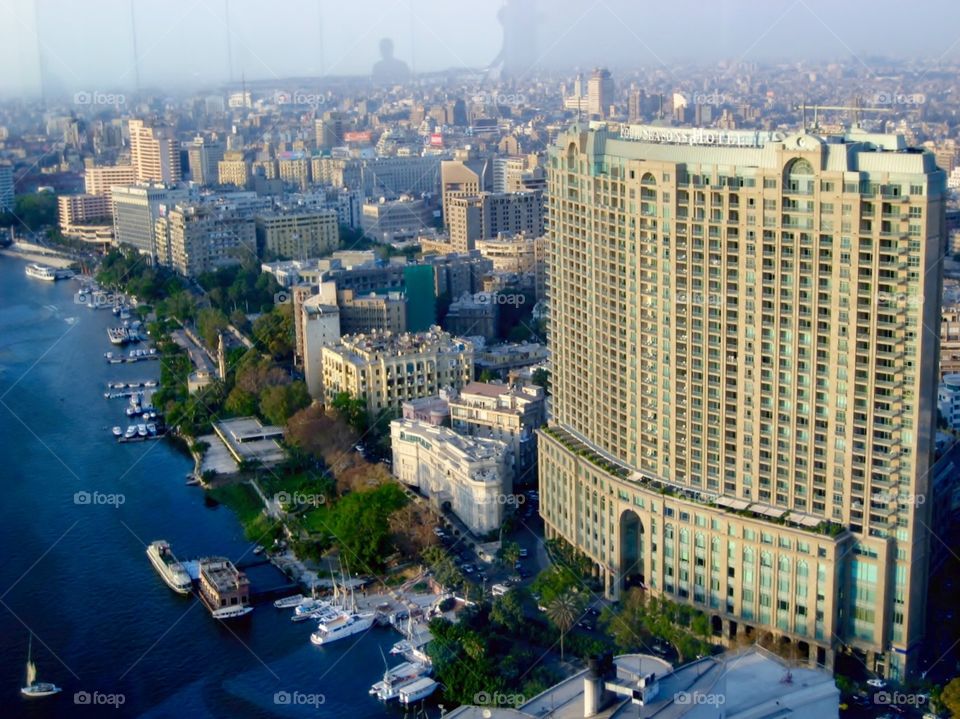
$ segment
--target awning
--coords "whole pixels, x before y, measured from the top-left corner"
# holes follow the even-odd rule
[[[724,496],[720,496],[715,501],[716,504],[723,507],[727,507],[736,510],[741,510],[745,509],[750,505],[750,501]]]
[[[752,512],[773,518],[778,518],[785,514],[786,510],[758,504],[753,504],[750,509]]]
[[[792,512],[787,519],[790,522],[806,527],[815,527],[825,520],[814,517],[809,515]]]

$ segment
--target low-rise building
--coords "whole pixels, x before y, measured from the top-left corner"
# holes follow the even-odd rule
[[[482,336],[487,341],[495,339],[497,335],[500,306],[497,301],[498,295],[494,293],[479,292],[475,294],[463,294],[449,305],[448,311],[444,320],[444,328],[452,334],[464,336]]]
[[[390,242],[416,238],[420,232],[431,224],[433,217],[433,209],[422,199],[415,199],[405,196],[395,200],[382,199],[376,202],[368,202],[363,205],[361,213],[361,227],[365,236],[379,242]]]
[[[471,532],[480,535],[497,530],[502,524],[512,491],[512,472],[509,459],[510,450],[507,444],[499,440],[465,437],[447,428],[414,420],[398,419],[391,423],[392,466],[395,476],[407,485],[415,487],[439,509],[448,509],[455,513]]]
[[[590,661],[588,668],[570,676],[538,695],[512,707],[463,705],[446,714],[447,719],[590,719],[594,717],[609,719],[705,719],[719,716],[728,719],[753,719],[776,716],[786,719],[835,719],[839,716],[840,694],[831,672],[823,669],[797,666],[758,646],[695,660],[675,668],[664,660],[651,656],[638,654],[596,658]]]
[[[450,426],[450,413],[449,400],[456,395],[456,390],[449,388],[440,390],[439,395],[411,400],[403,403],[401,413],[403,419],[412,420],[438,426]]]
[[[403,293],[395,291],[380,294],[374,293],[359,296],[351,290],[344,290],[337,293],[337,302],[340,312],[341,329],[343,334],[355,334],[376,331],[388,331],[399,334],[407,331],[407,301]]]
[[[323,348],[323,376],[324,394],[329,401],[341,391],[365,400],[368,412],[373,416],[385,409],[399,411],[404,401],[438,394],[441,388],[452,386],[459,389],[472,380],[474,368],[474,345],[466,339],[454,337],[435,326],[426,332],[397,334],[390,332],[374,332],[356,335],[344,335],[336,345]]]
[[[462,389],[457,396],[448,400],[451,428],[464,435],[497,439],[506,442],[512,451],[515,482],[536,482],[536,430],[546,422],[546,396],[543,388],[535,385],[503,384],[472,382]]]
[[[287,258],[303,260],[332,252],[339,246],[339,223],[337,213],[333,210],[304,210],[285,213],[266,213],[256,216],[256,231],[258,243],[265,251]]]
[[[520,343],[505,343],[480,349],[476,354],[476,364],[479,371],[488,370],[495,374],[502,374],[510,370],[538,364],[548,360],[549,352],[546,344],[522,342]]]

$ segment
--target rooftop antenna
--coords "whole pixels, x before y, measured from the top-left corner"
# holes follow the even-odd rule
[[[888,113],[892,112],[892,108],[883,108],[863,107],[861,98],[857,97],[853,105],[845,106],[821,105],[816,104],[809,106],[813,111],[813,124],[810,129],[817,130],[819,127],[819,110],[846,111],[852,112],[854,118],[853,127],[860,127],[860,121],[862,113]],[[805,102],[800,105],[802,125],[805,132],[808,129],[806,123],[806,111],[808,107]]]
[[[141,86],[140,81],[139,55],[138,46],[136,17],[134,0],[129,0],[130,12],[131,34],[132,41],[133,63],[135,86],[136,93],[139,95]]]
[[[224,14],[227,48],[228,77],[231,85],[233,81],[233,70],[232,47],[232,35],[230,27],[229,4],[229,0],[224,0]]]
[[[45,61],[41,38],[40,7],[40,0],[34,0],[34,16],[39,80],[39,86],[41,103],[45,106],[46,102]]]

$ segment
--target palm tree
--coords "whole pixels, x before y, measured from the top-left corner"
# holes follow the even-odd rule
[[[564,636],[573,626],[579,614],[579,603],[576,596],[568,592],[556,597],[548,604],[546,614],[550,621],[556,626],[560,633],[561,661],[563,660],[564,650]]]

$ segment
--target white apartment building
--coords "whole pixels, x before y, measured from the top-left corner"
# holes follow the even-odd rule
[[[391,422],[392,465],[395,476],[402,482],[417,489],[437,507],[453,511],[474,534],[481,535],[498,530],[503,522],[505,509],[512,491],[512,475],[509,446],[500,440],[466,437],[444,427],[407,419],[399,419]]]

